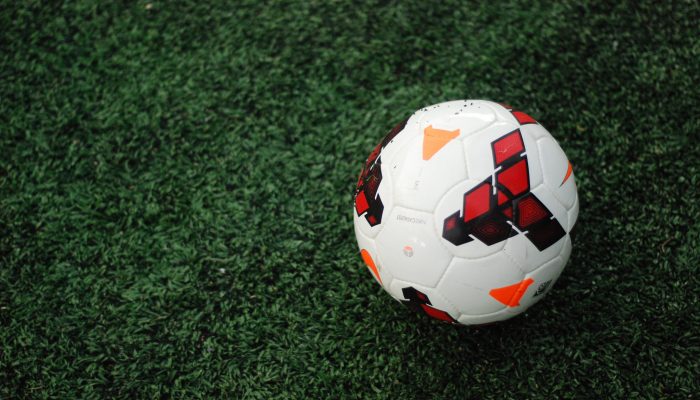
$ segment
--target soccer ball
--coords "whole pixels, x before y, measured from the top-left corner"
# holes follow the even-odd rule
[[[507,319],[521,313],[538,301],[550,290],[568,261],[572,247],[570,232],[577,219],[579,202],[571,164],[551,134],[530,116],[507,105],[483,100],[449,101],[421,109],[393,128],[371,153],[359,177],[354,196],[354,228],[361,256],[376,280],[392,297],[428,316],[447,322],[469,325],[483,324]]]

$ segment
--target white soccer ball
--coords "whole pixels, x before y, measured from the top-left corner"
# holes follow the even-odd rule
[[[544,297],[560,275],[570,256],[572,245],[569,233],[576,222],[579,203],[571,165],[553,136],[530,116],[507,105],[481,100],[466,100],[441,103],[419,110],[395,127],[371,153],[361,173],[355,192],[354,228],[361,255],[375,278],[392,297],[432,317],[448,322],[469,325],[489,323],[507,319],[522,312]]]

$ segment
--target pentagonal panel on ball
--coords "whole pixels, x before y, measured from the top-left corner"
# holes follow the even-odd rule
[[[438,286],[438,291],[462,313],[469,315],[482,315],[497,312],[508,305],[498,293],[493,296],[491,291],[523,281],[524,274],[505,253],[500,252],[490,256],[471,260],[459,258],[454,258]]]
[[[435,286],[453,256],[449,252],[441,243],[433,227],[434,225],[432,213],[421,212],[402,207],[395,207],[385,223],[385,227],[376,238],[377,248],[384,267],[390,270],[393,276],[399,279],[429,287]]]

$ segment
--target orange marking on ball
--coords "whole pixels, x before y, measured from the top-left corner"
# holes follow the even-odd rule
[[[499,288],[492,289],[489,293],[493,298],[509,307],[520,306],[519,302],[527,289],[535,280],[528,278],[515,284]]]
[[[434,128],[430,125],[424,129],[424,133],[422,154],[423,160],[428,160],[433,157],[436,153],[452,140],[458,137],[460,133],[459,129],[452,131],[438,129]]]
[[[563,180],[560,186],[562,186],[570,177],[573,171],[573,168],[571,162],[568,162],[568,166],[567,171]]]
[[[361,251],[361,256],[363,260],[367,266],[371,271],[380,284],[382,284],[382,281],[377,268],[371,256],[367,250],[363,249]]]

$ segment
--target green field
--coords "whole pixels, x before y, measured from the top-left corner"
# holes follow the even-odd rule
[[[507,2],[260,2],[160,1],[70,3],[19,1],[0,5],[0,399],[149,398],[382,398],[386,399],[511,398],[700,398],[700,89],[700,4],[691,1],[606,4]],[[463,97],[505,101],[529,113],[551,131],[574,164],[581,205],[572,259],[550,296],[522,316],[505,323],[483,328],[461,328],[437,323],[398,304],[380,289],[359,257],[352,226],[352,192],[365,157],[394,124],[422,106]]]

